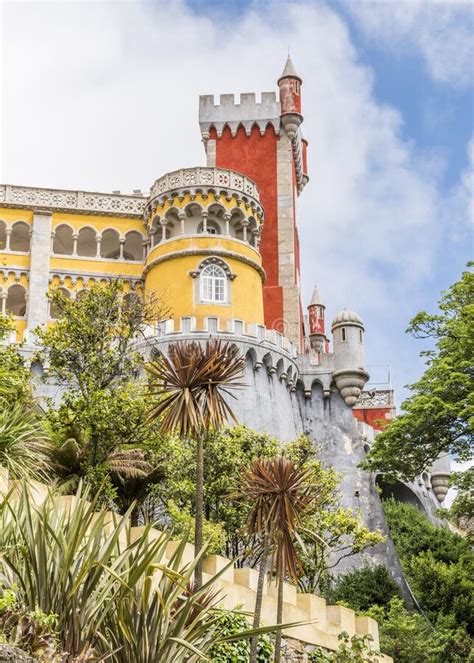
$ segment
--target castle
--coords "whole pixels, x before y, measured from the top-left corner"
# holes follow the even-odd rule
[[[296,202],[308,182],[307,143],[302,134],[302,83],[289,56],[278,83],[279,95],[265,91],[258,102],[254,94],[241,94],[237,104],[233,94],[222,95],[218,104],[211,95],[199,98],[199,122],[207,161],[206,165],[178,170],[157,178],[147,195],[135,190],[132,195],[34,188],[10,185],[0,186],[0,311],[13,314],[17,327],[8,342],[21,343],[26,357],[34,353],[34,328],[53,324],[58,313],[50,306],[46,294],[50,288],[61,288],[66,296],[77,300],[90,283],[121,277],[128,295],[156,293],[170,306],[171,318],[148,328],[140,349],[145,354],[164,350],[176,340],[220,338],[229,340],[246,358],[246,385],[235,407],[238,419],[248,426],[287,441],[304,432],[317,444],[322,460],[340,472],[345,505],[359,511],[366,524],[387,534],[387,542],[366,553],[372,560],[386,564],[403,585],[403,575],[383,513],[380,494],[413,503],[433,517],[446,494],[450,467],[446,458],[439,460],[415,482],[390,484],[357,466],[366,456],[378,427],[394,415],[392,391],[362,391],[369,378],[364,366],[364,326],[361,317],[347,308],[336,315],[331,325],[332,349],[325,327],[325,306],[315,290],[304,316],[300,293],[300,265]],[[51,388],[46,376],[38,388],[43,395]]]

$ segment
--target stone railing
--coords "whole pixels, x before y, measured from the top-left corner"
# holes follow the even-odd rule
[[[215,338],[229,342],[234,345],[240,354],[249,358],[252,362],[254,370],[266,369],[268,373],[285,382],[290,389],[294,389],[298,375],[298,369],[296,361],[297,353],[294,344],[283,335],[275,330],[268,329],[263,325],[247,323],[241,320],[235,319],[228,320],[225,328],[221,328],[222,321],[217,317],[205,317],[203,326],[198,329],[196,317],[181,317],[179,321],[171,319],[146,327],[143,334],[136,339],[138,348],[142,353],[147,347],[150,352],[153,348],[166,352],[167,345],[172,343],[196,340],[202,342]]]
[[[154,197],[162,193],[175,190],[199,187],[222,189],[229,189],[251,197],[258,201],[260,200],[257,186],[251,179],[235,171],[226,169],[205,167],[195,167],[177,170],[166,174],[156,180],[151,188],[150,197]]]
[[[328,605],[322,597],[308,593],[301,593],[292,585],[284,583],[283,623],[292,623],[297,621],[310,623],[284,630],[284,637],[294,639],[311,647],[318,646],[334,651],[339,647],[338,635],[344,631],[350,636],[357,635],[371,635],[373,639],[372,645],[375,650],[379,648],[378,624],[371,617],[357,616],[353,610],[337,605]],[[221,603],[223,608],[231,610],[237,607],[242,610],[252,612],[255,606],[258,572],[248,567],[236,568],[228,567],[215,583],[215,588],[220,590],[222,598]],[[264,586],[262,613],[262,622],[267,625],[276,624],[277,598],[277,587],[272,581]],[[211,555],[203,560],[204,583],[230,563],[228,559],[217,555]],[[4,468],[0,468],[0,497],[11,491],[21,491],[21,481],[8,481],[8,473]],[[36,481],[30,481],[30,494],[36,505],[43,503],[48,495],[49,487]],[[187,564],[194,560],[194,547],[187,543],[182,563]],[[71,508],[73,501],[72,496],[58,496],[56,499],[63,504],[65,509]],[[145,527],[131,527],[131,537],[134,541],[143,534]],[[179,543],[173,541],[168,544],[165,559],[170,559]],[[392,658],[382,654],[379,658],[379,663],[392,663]],[[161,535],[161,531],[153,529],[151,535],[154,539]]]
[[[135,217],[142,218],[147,199],[142,195],[132,195],[38,188],[7,185],[0,185],[0,207],[36,209],[45,209],[49,211],[70,211],[82,214],[91,214],[120,217]]]
[[[362,391],[357,401],[353,407],[356,408],[394,408],[393,394],[392,390],[375,390],[370,390]]]

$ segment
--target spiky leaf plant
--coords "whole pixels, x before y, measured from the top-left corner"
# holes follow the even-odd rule
[[[151,376],[150,393],[156,400],[150,411],[150,420],[158,419],[162,433],[177,433],[181,436],[193,438],[196,442],[195,542],[195,553],[197,557],[203,543],[204,437],[207,432],[220,428],[228,419],[237,421],[225,397],[234,396],[231,390],[244,386],[239,380],[242,376],[245,360],[235,352],[230,344],[217,340],[206,343],[205,347],[196,342],[171,344],[166,355],[162,354],[156,361],[148,364],[147,369]],[[202,567],[198,562],[195,580],[198,587],[202,584]]]
[[[136,530],[131,527],[129,513],[122,516],[98,509],[97,500],[87,501],[87,492],[59,499],[50,492],[41,506],[35,506],[29,490],[25,484],[20,494],[11,492],[0,501],[0,582],[6,589],[14,592],[18,603],[28,611],[39,609],[48,614],[56,614],[61,650],[70,654],[70,661],[87,663],[105,660],[115,663],[180,663],[206,660],[206,653],[214,643],[228,639],[219,635],[219,611],[214,609],[220,598],[214,587],[216,580],[228,567],[224,568],[199,588],[191,583],[199,557],[190,564],[185,563],[186,538],[167,556],[170,535],[160,533],[148,526]],[[238,634],[238,638],[250,638],[253,630]],[[259,632],[268,632],[271,628],[267,627]]]
[[[7,467],[10,478],[21,478],[27,476],[37,479],[46,478],[49,467],[49,457],[50,445],[42,424],[35,412],[26,408],[20,403],[8,403],[6,398],[0,398],[0,466]]]

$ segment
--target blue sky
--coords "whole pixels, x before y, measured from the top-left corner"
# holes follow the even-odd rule
[[[457,279],[472,253],[473,127],[473,4],[424,0],[365,2],[356,0],[245,2],[182,0],[68,2],[3,3],[1,19],[3,54],[1,181],[9,183],[100,190],[147,188],[165,171],[205,162],[197,122],[198,94],[274,90],[289,47],[303,81],[304,132],[310,143],[310,181],[299,201],[303,299],[307,303],[315,280],[326,302],[329,320],[343,305],[356,309],[366,323],[368,365],[390,364],[398,402],[404,395],[403,385],[417,379],[422,371],[421,344],[403,334],[410,318],[420,309],[434,310],[440,291]]]

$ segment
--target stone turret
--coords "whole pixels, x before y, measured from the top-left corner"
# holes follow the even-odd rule
[[[290,56],[288,56],[284,69],[281,76],[278,81],[280,93],[281,122],[285,132],[291,140],[295,137],[303,120],[301,112],[301,90],[302,80],[297,74],[293,63]]]
[[[311,300],[308,306],[309,336],[311,349],[318,353],[324,352],[326,340],[325,329],[325,307],[321,302],[318,291],[315,285]]]
[[[334,341],[334,370],[333,377],[337,387],[348,406],[353,407],[360,395],[361,391],[369,376],[364,369],[364,327],[361,318],[354,312],[346,308],[334,317],[331,328]]]
[[[433,492],[440,504],[443,502],[448,491],[449,478],[451,473],[449,458],[447,454],[440,454],[433,464],[431,470],[431,475],[430,479]]]

